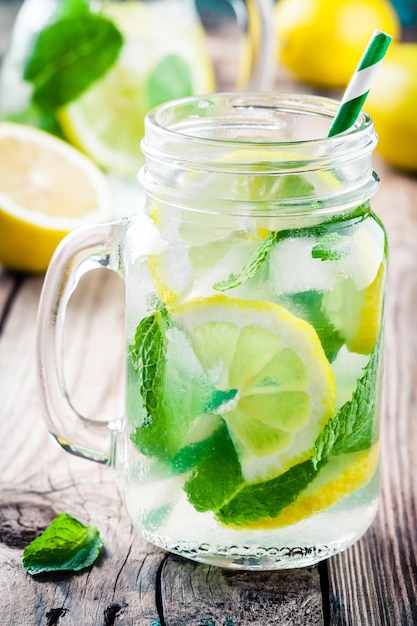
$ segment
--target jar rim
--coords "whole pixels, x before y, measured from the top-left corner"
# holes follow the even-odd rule
[[[160,105],[148,112],[145,121],[145,136],[142,142],[142,149],[145,155],[159,149],[163,152],[165,158],[189,158],[193,163],[207,160],[207,151],[216,151],[216,155],[221,157],[222,152],[226,150],[229,155],[227,163],[242,163],[242,148],[256,149],[261,147],[266,161],[289,163],[289,162],[321,159],[326,155],[333,159],[340,155],[345,161],[350,152],[372,151],[376,144],[377,138],[370,115],[363,110],[359,114],[355,123],[347,130],[331,137],[323,136],[290,140],[274,139],[272,135],[260,138],[249,134],[236,138],[229,136],[205,136],[200,132],[206,118],[216,118],[222,121],[222,112],[231,112],[250,110],[251,114],[256,113],[262,117],[261,111],[279,115],[283,113],[305,115],[324,121],[323,128],[327,124],[329,129],[340,105],[337,99],[312,94],[260,92],[234,93],[224,92],[169,101]],[[248,154],[244,162],[253,164],[254,153]],[[236,162],[229,156],[232,149],[238,150]],[[188,146],[192,141],[193,151],[187,150],[182,151],[183,147]],[[304,151],[301,158],[297,159],[297,152],[301,147]],[[269,120],[264,115],[266,131]],[[236,130],[231,119],[230,127]]]
[[[219,93],[185,98],[164,103],[148,113],[145,122],[145,134],[141,146],[146,160],[138,176],[140,184],[149,195],[174,204],[210,212],[221,202],[221,212],[239,211],[245,213],[272,211],[306,213],[346,209],[368,200],[378,188],[378,179],[372,170],[371,155],[377,141],[372,118],[362,110],[353,126],[340,134],[328,137],[327,133],[339,107],[338,100],[316,95],[247,92],[241,93]],[[291,137],[291,133],[300,135],[293,140],[280,141],[280,136]]]

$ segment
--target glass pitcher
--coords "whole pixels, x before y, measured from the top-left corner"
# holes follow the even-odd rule
[[[14,121],[28,123],[62,136],[86,153],[105,170],[126,176],[135,176],[142,162],[139,144],[144,132],[144,117],[148,110],[161,103],[172,99],[211,92],[216,88],[213,67],[199,13],[193,0],[25,0],[18,16],[0,76],[0,116]],[[241,63],[238,88],[268,89],[271,76],[271,0],[240,0],[246,10]]]

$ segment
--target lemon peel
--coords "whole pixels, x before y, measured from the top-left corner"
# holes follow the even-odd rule
[[[380,445],[378,441],[370,449],[330,458],[329,462],[322,470],[318,476],[307,488],[304,493],[300,495],[296,501],[284,509],[277,517],[265,519],[255,522],[248,522],[246,527],[255,530],[262,530],[278,528],[292,525],[328,509],[344,498],[350,495],[368,483],[374,475],[378,465]]]
[[[400,38],[401,28],[399,19],[391,3],[385,0],[305,0],[281,0],[274,6],[274,25],[277,41],[277,62],[292,72],[301,80],[311,84],[325,87],[340,88],[346,87],[359,61],[375,27],[390,34],[395,42]]]
[[[111,193],[106,179],[102,173],[89,159],[67,143],[41,130],[8,122],[1,122],[0,130],[0,263],[11,269],[33,272],[44,272],[56,247],[63,237],[75,228],[87,223],[103,221],[109,218],[112,212]]]
[[[248,482],[258,482],[276,476],[311,456],[315,440],[334,413],[335,403],[335,383],[332,370],[313,327],[277,304],[260,301],[249,301],[218,295],[205,298],[199,298],[173,308],[171,315],[190,335],[195,352],[213,387],[221,392],[236,391],[228,401],[218,407],[217,411],[225,421],[239,458],[244,478]]]

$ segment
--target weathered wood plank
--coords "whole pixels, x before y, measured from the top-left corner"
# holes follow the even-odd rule
[[[382,219],[387,229],[390,247],[389,283],[386,312],[385,366],[382,424],[381,503],[376,520],[364,539],[345,553],[329,562],[330,595],[332,624],[340,626],[391,626],[395,625],[408,626],[417,624],[417,526],[416,522],[417,484],[413,479],[417,471],[417,423],[415,417],[417,410],[416,382],[417,378],[417,326],[416,321],[417,299],[417,207],[415,201],[417,194],[417,179],[400,175],[377,161],[377,168],[383,182],[374,202],[375,209]]]
[[[54,481],[52,491],[9,491],[0,502],[0,561],[1,577],[7,576],[8,593],[0,595],[0,616],[7,616],[9,625],[57,623],[72,626],[95,624],[183,626],[260,626],[269,625],[292,626],[297,624],[324,625],[317,568],[280,572],[261,573],[235,572],[189,562],[148,545],[131,526],[120,504],[120,496],[110,470],[104,470],[101,477],[96,480],[78,471],[69,479]],[[105,552],[95,567],[76,575],[58,575],[47,578],[31,578],[21,567],[21,548],[34,536],[63,508],[87,523],[93,523],[99,527],[106,546]],[[51,621],[54,615],[63,621]]]
[[[163,552],[150,546],[134,531],[123,510],[113,471],[98,469],[94,472],[76,471],[62,479],[55,479],[49,491],[16,490],[4,493],[0,506],[0,565],[2,584],[4,579],[10,593],[0,593],[0,614],[5,621],[0,622],[9,625],[63,624],[73,626],[100,624],[114,624],[117,615],[117,625],[150,624],[159,619],[155,601],[155,587],[160,563],[165,557]],[[59,512],[63,510],[72,514],[85,523],[91,523],[99,528],[105,544],[105,551],[96,565],[90,569],[75,575],[65,574],[47,577],[32,577],[26,573],[21,564],[22,547],[32,533],[38,533]]]
[[[319,575],[317,567],[277,572],[238,572],[184,561],[178,557],[170,556],[163,564],[162,574],[161,599],[164,610],[164,623],[168,626],[236,626],[246,624],[257,626],[292,626],[296,624],[324,625]]]

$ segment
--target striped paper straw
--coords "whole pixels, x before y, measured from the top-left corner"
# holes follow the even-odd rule
[[[380,65],[391,41],[391,36],[377,29],[376,29],[373,34],[363,55],[356,70],[347,87],[339,107],[328,134],[329,137],[333,136],[346,130],[354,124],[361,110]]]

